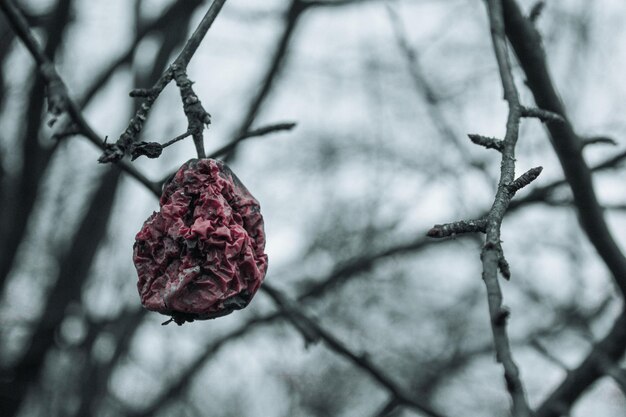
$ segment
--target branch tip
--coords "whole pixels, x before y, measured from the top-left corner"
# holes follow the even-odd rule
[[[469,139],[475,144],[484,147],[488,149],[494,149],[501,152],[503,149],[503,141],[500,139],[492,137],[489,137],[477,134],[468,134]]]
[[[485,219],[476,219],[478,220],[460,221],[443,224],[435,224],[427,233],[427,237],[437,238],[441,238],[463,233],[474,233],[478,232],[485,233],[487,223]]]
[[[527,171],[507,186],[508,190],[513,194],[514,194],[522,188],[528,185],[538,177],[544,168],[540,166],[538,167],[532,168]]]

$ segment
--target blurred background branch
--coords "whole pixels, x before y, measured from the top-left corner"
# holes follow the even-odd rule
[[[495,153],[474,148],[464,137],[469,131],[500,138],[506,110],[497,98],[498,71],[491,61],[484,11],[465,1],[313,1],[229,2],[211,29],[211,40],[198,50],[186,71],[212,117],[213,156],[223,155],[261,202],[268,230],[269,286],[247,309],[222,319],[175,328],[161,328],[162,318],[139,308],[129,250],[140,223],[155,209],[160,180],[195,153],[192,144],[182,141],[156,160],[140,159],[127,168],[144,177],[143,185],[125,180],[118,169],[96,166],[97,151],[69,137],[82,133],[101,147],[103,135],[123,131],[135,109],[125,93],[154,85],[211,5],[201,0],[112,2],[105,6],[60,0],[22,2],[18,6],[44,57],[54,64],[65,80],[78,118],[61,116],[52,129],[46,125],[46,82],[0,13],[0,267],[3,295],[0,305],[0,414],[10,416],[154,415],[243,416],[414,415],[411,405],[434,415],[504,415],[510,406],[501,386],[479,284],[480,266],[473,255],[480,245],[472,236],[450,237],[436,243],[424,236],[431,225],[457,217],[485,218],[499,166]],[[503,234],[513,280],[502,285],[512,312],[509,338],[538,416],[568,411],[573,415],[613,416],[623,410],[623,307],[615,265],[608,270],[578,228],[573,203],[583,215],[567,168],[564,179],[538,124],[523,123],[516,158],[521,173],[538,164],[545,168],[541,178],[510,201]],[[532,16],[558,85],[578,85],[560,93],[581,138],[621,138],[626,132],[616,115],[625,99],[605,58],[608,50],[617,61],[622,35],[609,15],[622,16],[626,8],[617,4],[546,4],[541,11],[518,15],[513,2],[505,0],[505,30],[520,62],[511,64],[516,78],[527,70],[516,45],[527,35],[513,35]],[[619,243],[624,223],[623,164],[626,153],[603,139],[582,142],[570,157],[580,162],[583,146],[602,212],[608,230]],[[142,130],[143,137],[171,139],[188,128],[174,90],[165,89]],[[264,134],[263,141],[244,140]]]

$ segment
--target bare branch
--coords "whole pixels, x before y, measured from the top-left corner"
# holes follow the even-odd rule
[[[41,74],[48,85],[48,92],[49,102],[54,103],[50,108],[54,115],[58,115],[61,111],[66,111],[82,134],[94,144],[102,149],[106,147],[105,143],[87,123],[77,105],[69,97],[64,83],[58,74],[53,64],[45,55],[32,34],[19,10],[15,6],[11,0],[2,0],[0,4],[0,8],[4,11],[13,28],[25,44],[36,61]],[[160,187],[147,178],[130,164],[121,161],[116,164],[122,169],[157,195],[160,195]]]
[[[283,14],[283,29],[271,57],[270,62],[262,78],[259,83],[260,87],[248,105],[247,110],[241,122],[235,131],[233,137],[238,138],[244,136],[251,128],[254,123],[261,108],[265,102],[281,72],[284,64],[287,59],[291,40],[302,15],[311,5],[301,0],[291,0],[289,6]],[[236,145],[224,155],[224,160],[228,161],[233,157],[236,150]]]
[[[205,124],[210,124],[210,115],[202,106],[199,99],[191,87],[192,83],[187,77],[186,70],[190,60],[219,13],[226,0],[214,0],[211,6],[194,32],[187,42],[178,56],[170,66],[150,89],[138,90],[132,90],[131,95],[136,97],[141,96],[144,100],[135,114],[131,119],[129,124],[115,144],[109,144],[99,159],[100,163],[115,162],[120,160],[131,150],[131,146],[136,140],[141,131],[149,113],[154,103],[164,89],[174,79],[180,90],[184,110],[188,120],[188,129],[192,134],[199,158],[205,158],[202,132]]]
[[[522,14],[515,0],[503,0],[503,5],[507,36],[516,54],[527,79],[527,84],[533,94],[535,101],[540,108],[559,114],[563,117],[564,123],[547,123],[553,146],[562,166],[567,181],[571,187],[580,222],[590,241],[611,272],[622,296],[626,298],[626,258],[617,244],[604,218],[604,210],[597,200],[590,170],[582,155],[582,141],[576,134],[566,115],[565,109],[550,77],[539,33],[528,19]],[[570,373],[546,401],[537,410],[536,417],[556,417],[569,410],[582,393],[602,375],[597,364],[597,351],[608,351],[608,357],[620,358],[626,349],[626,312],[624,310],[609,334],[595,347],[579,367]]]
[[[25,18],[21,12],[11,0],[0,1],[0,7],[7,17],[8,21],[15,32],[22,41],[36,62],[40,73],[48,89],[47,93],[49,112],[56,117],[66,110],[68,93],[65,85],[54,68],[54,65],[45,54],[32,33]]]
[[[334,288],[359,272],[365,271],[373,267],[377,261],[389,257],[409,253],[413,253],[427,247],[432,240],[429,237],[420,237],[414,240],[393,245],[385,249],[353,259],[337,267],[327,279],[315,285],[310,289],[310,293],[315,296],[320,295]],[[558,188],[568,183],[564,179],[554,181],[541,187],[534,187],[532,191],[522,198],[511,201],[508,210],[509,214],[528,205],[543,202]],[[595,171],[610,169],[626,159],[626,151],[616,155],[597,165],[592,169]],[[499,268],[504,277],[510,276],[510,272],[506,274],[506,260],[500,257],[498,263]],[[486,218],[490,211],[486,210],[472,217],[478,219]]]
[[[284,122],[269,125],[249,131],[240,136],[218,149],[210,153],[209,158],[214,158],[228,153],[238,146],[241,141],[248,139],[258,137],[281,131],[287,131],[291,130],[296,126],[296,122]]]
[[[296,126],[296,122],[285,122],[281,123],[272,124],[255,129],[245,133],[241,136],[235,139],[223,146],[211,152],[207,157],[210,158],[216,158],[222,155],[227,155],[232,151],[243,141],[249,139],[267,135],[277,132],[291,130]],[[166,175],[159,183],[162,185],[170,178],[174,175],[175,171]],[[163,145],[165,147],[170,145],[179,139],[175,138]],[[187,133],[179,136],[186,135]]]
[[[511,414],[515,417],[526,417],[531,415],[530,408],[527,402],[523,385],[519,375],[519,370],[512,356],[509,339],[507,334],[506,323],[509,312],[502,304],[502,294],[498,279],[498,269],[506,276],[510,274],[500,243],[500,231],[503,218],[513,196],[508,184],[514,183],[515,159],[515,147],[518,139],[520,118],[524,115],[515,84],[507,51],[501,0],[488,0],[487,5],[493,47],[504,92],[504,98],[508,103],[509,111],[503,143],[500,179],[493,205],[487,217],[486,241],[481,254],[483,266],[483,279],[487,289],[488,301],[497,360],[503,365],[506,385],[512,400]]]
[[[183,109],[188,121],[188,126],[187,131],[191,133],[197,152],[198,158],[205,158],[206,154],[204,149],[203,138],[203,134],[204,126],[211,124],[211,116],[203,107],[198,97],[193,90],[192,86],[192,82],[188,77],[185,69],[175,66],[173,72],[174,80],[179,88],[181,97],[183,104]]]
[[[522,67],[526,75],[528,85],[539,107],[562,116],[564,123],[550,123],[546,125],[551,137],[553,146],[563,168],[566,178],[572,189],[581,224],[589,239],[612,273],[615,281],[623,295],[626,295],[626,258],[615,241],[605,221],[603,210],[597,200],[590,171],[581,153],[582,144],[568,119],[563,105],[550,77],[545,58],[545,54],[538,33],[532,24],[525,18],[514,0],[503,0],[505,14],[507,35]]]

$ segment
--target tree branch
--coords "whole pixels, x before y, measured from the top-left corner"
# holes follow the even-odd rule
[[[603,210],[596,197],[590,170],[585,161],[581,152],[583,144],[581,140],[576,134],[566,114],[565,109],[550,77],[540,37],[532,23],[522,14],[514,0],[503,0],[507,35],[527,78],[527,84],[531,91],[537,104],[541,108],[559,115],[564,119],[562,123],[550,123],[546,125],[554,148],[562,166],[566,178],[572,189],[581,225],[593,245],[612,273],[615,281],[624,296],[626,296],[626,259],[616,243],[605,221]]]
[[[215,158],[221,155],[227,154],[239,145],[239,143],[247,139],[258,137],[281,131],[288,131],[292,129],[296,126],[296,122],[285,122],[268,125],[247,132],[221,147],[211,153],[208,158]]]
[[[52,62],[48,59],[30,31],[24,18],[11,0],[1,0],[0,6],[17,34],[27,47],[37,63],[41,75],[44,79],[48,87],[48,99],[50,104],[50,110],[53,115],[57,116],[65,110],[84,136],[101,149],[105,149],[106,144],[93,130],[86,121],[76,103],[71,100],[64,83],[58,74]],[[116,164],[123,170],[156,194],[160,196],[160,188],[129,164],[121,161]]]
[[[18,249],[26,234],[28,221],[36,203],[45,171],[57,147],[53,145],[50,147],[40,144],[40,137],[45,99],[46,84],[43,76],[37,74],[39,66],[35,65],[34,81],[25,92],[27,98],[27,104],[24,110],[25,118],[18,129],[18,149],[14,150],[22,154],[22,168],[16,172],[6,172],[8,178],[2,184],[2,198],[0,198],[0,245],[3,249],[0,253],[0,287],[3,287],[16,259]],[[42,57],[54,56],[61,45],[73,4],[72,0],[60,0],[47,20],[43,29],[46,34],[45,46],[39,49]],[[0,4],[3,9],[15,7],[14,3],[6,4]],[[7,15],[9,23],[7,30],[16,25]]]
[[[597,199],[593,185],[591,173],[582,155],[583,142],[576,134],[566,114],[564,106],[550,76],[539,34],[530,20],[525,17],[514,0],[503,0],[506,33],[527,79],[527,83],[539,107],[562,116],[563,123],[549,123],[547,127],[553,145],[573,194],[579,220],[590,241],[611,272],[623,298],[626,298],[626,258],[615,241],[604,218],[604,212]],[[598,368],[596,355],[598,351],[610,351],[607,357],[620,358],[626,349],[625,335],[626,331],[626,309],[615,323],[612,330],[591,352],[579,367],[570,373],[543,404],[538,409],[536,417],[556,417],[569,410],[582,393],[602,375]]]
[[[152,88],[143,91],[144,100],[133,117],[125,130],[115,144],[108,144],[98,161],[102,163],[115,162],[120,160],[126,155],[133,151],[133,145],[141,131],[144,123],[154,103],[166,86],[174,79],[180,90],[184,110],[188,120],[188,129],[192,134],[199,158],[205,157],[202,133],[205,125],[210,124],[210,115],[203,107],[198,97],[192,89],[192,83],[187,76],[186,70],[190,60],[219,13],[226,0],[214,0],[211,6],[196,29],[183,48],[176,59],[157,81]]]
[[[497,360],[503,365],[506,385],[512,400],[511,414],[515,417],[530,417],[530,409],[527,402],[523,385],[519,375],[519,370],[513,358],[507,333],[506,324],[509,312],[502,304],[503,299],[497,273],[499,269],[509,270],[500,245],[501,224],[513,194],[508,186],[514,182],[515,168],[515,147],[518,139],[520,118],[522,117],[522,111],[508,56],[502,12],[500,0],[488,0],[487,5],[492,42],[504,92],[504,99],[508,102],[509,112],[506,125],[506,132],[503,140],[500,178],[494,202],[487,217],[486,239],[481,255],[483,266],[483,279],[487,289],[488,301]]]
[[[251,130],[252,126],[255,121],[260,110],[270,93],[276,80],[280,74],[284,64],[288,55],[288,48],[296,28],[303,13],[311,6],[302,0],[291,0],[289,6],[283,15],[283,29],[272,55],[270,62],[260,83],[260,87],[248,105],[247,110],[233,136],[237,138],[241,137]],[[236,149],[236,144],[225,154],[223,159],[228,162],[234,157]]]
[[[502,155],[499,183],[492,207],[485,216],[478,217],[485,226],[476,228],[475,223],[456,222],[445,225],[437,225],[428,232],[430,237],[444,237],[446,230],[453,232],[457,229],[463,232],[483,231],[487,234],[481,254],[481,259],[483,266],[483,280],[486,287],[496,358],[503,366],[506,386],[512,400],[511,414],[515,417],[527,417],[532,414],[526,399],[525,391],[519,374],[519,370],[512,356],[506,325],[510,312],[503,304],[502,293],[498,279],[498,270],[505,278],[510,279],[510,270],[502,249],[500,238],[502,221],[517,190],[533,181],[541,171],[541,167],[531,169],[515,180],[515,148],[518,140],[520,119],[524,117],[537,117],[543,120],[555,121],[558,117],[551,112],[523,107],[520,103],[519,96],[514,80],[507,50],[503,12],[501,0],[487,0],[487,10],[489,19],[492,43],[504,93],[504,97],[509,109],[506,125],[506,133],[502,141],[477,135],[470,135],[473,142],[484,147],[497,149]]]

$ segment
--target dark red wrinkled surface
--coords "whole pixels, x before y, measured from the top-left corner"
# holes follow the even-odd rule
[[[136,237],[134,248],[134,261],[139,277],[138,288],[142,304],[147,309],[171,316],[179,324],[186,321],[219,317],[246,306],[260,287],[267,271],[267,257],[264,253],[265,237],[263,220],[258,202],[224,163],[210,159],[193,159],[184,164],[165,186],[160,201],[160,211],[152,214],[146,221]]]

